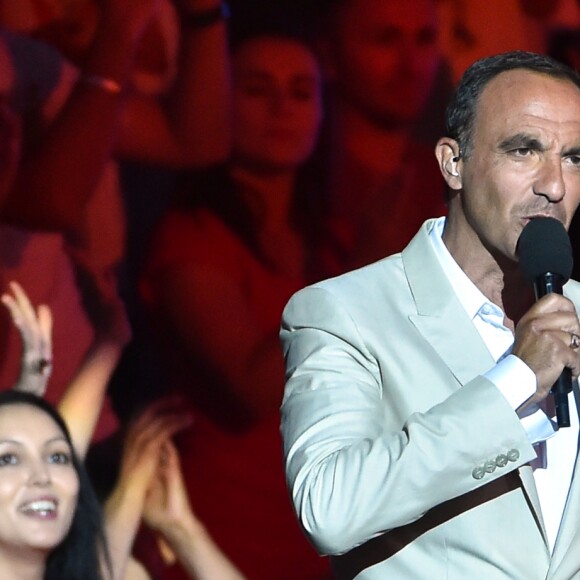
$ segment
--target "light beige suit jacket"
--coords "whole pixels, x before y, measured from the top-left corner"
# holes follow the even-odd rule
[[[550,557],[530,465],[536,455],[517,417],[499,390],[483,376],[495,363],[444,274],[427,236],[434,222],[428,220],[403,252],[361,269],[302,290],[291,299],[283,315],[281,338],[287,366],[287,384],[281,413],[288,484],[298,517],[319,552],[332,555],[337,578],[369,579],[516,579],[527,580],[580,578],[580,474],[575,473],[558,541]],[[580,285],[570,281],[564,291],[580,308]]]

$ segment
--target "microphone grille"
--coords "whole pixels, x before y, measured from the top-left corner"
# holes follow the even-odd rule
[[[563,283],[567,282],[571,275],[573,264],[572,248],[568,234],[561,222],[555,218],[534,218],[524,227],[518,241],[517,248],[520,268],[526,279],[533,283],[541,276],[547,273],[558,274],[563,278]]]

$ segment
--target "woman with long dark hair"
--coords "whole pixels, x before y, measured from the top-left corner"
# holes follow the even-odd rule
[[[234,147],[228,164],[200,178],[186,180],[179,203],[163,219],[154,241],[141,286],[143,295],[158,324],[158,334],[168,355],[173,387],[188,396],[195,411],[194,429],[178,438],[185,477],[193,507],[219,546],[247,578],[258,579],[325,578],[328,566],[306,542],[292,512],[284,483],[278,413],[284,384],[283,363],[277,339],[282,308],[292,293],[316,277],[316,241],[321,231],[319,193],[308,173],[308,163],[315,146],[322,114],[320,73],[317,60],[307,45],[296,38],[278,34],[263,34],[246,39],[232,50]],[[185,578],[182,572],[167,577]]]
[[[33,394],[9,390],[0,393],[0,568],[3,577],[32,580],[103,580],[110,577],[111,571],[98,502],[93,492],[87,475],[74,450],[67,427],[61,417],[49,403]]]

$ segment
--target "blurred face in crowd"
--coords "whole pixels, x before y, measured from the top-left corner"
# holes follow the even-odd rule
[[[27,404],[12,404],[0,406],[0,556],[31,551],[46,555],[61,543],[69,531],[76,506],[79,486],[78,476],[72,462],[71,449],[63,433],[53,419],[42,410]]]
[[[261,170],[272,171],[294,169],[306,161],[314,148],[322,115],[321,104],[321,84],[318,64],[312,52],[300,42],[279,37],[259,37],[246,42],[238,48],[233,57],[234,95],[234,158],[238,163]]]
[[[478,100],[473,129],[472,148],[468,157],[459,164],[455,174],[445,177],[456,192],[450,204],[450,215],[458,233],[454,238],[461,240],[462,249],[476,260],[483,245],[494,256],[501,255],[515,262],[517,241],[524,226],[534,217],[546,216],[556,218],[568,227],[580,201],[580,89],[571,82],[524,70],[512,70],[500,74],[488,83]],[[439,142],[448,155],[455,154],[445,149],[448,139],[444,138]]]
[[[439,61],[437,14],[434,0],[343,0],[331,20],[331,28],[322,47],[328,76],[341,98],[372,123],[387,128],[408,123],[418,115],[425,104],[434,80]]]

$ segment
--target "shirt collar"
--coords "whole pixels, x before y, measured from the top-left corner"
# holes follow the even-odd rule
[[[493,314],[500,315],[503,319],[503,313],[499,307],[488,300],[472,281],[468,277],[456,262],[443,242],[442,238],[445,222],[445,217],[440,217],[436,221],[429,234],[429,239],[433,247],[445,274],[452,286],[458,299],[469,316],[472,320],[477,316]]]

